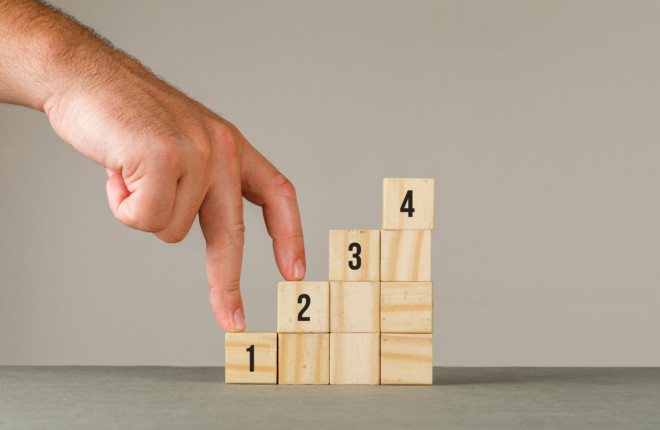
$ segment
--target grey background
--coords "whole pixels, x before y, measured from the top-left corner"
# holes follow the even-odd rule
[[[382,177],[436,177],[436,224],[433,260],[435,289],[434,364],[458,366],[660,366],[660,288],[659,110],[660,106],[659,3],[640,1],[434,1],[430,2],[322,1],[120,1],[107,2],[61,1],[54,2],[151,67],[154,71],[230,120],[296,184],[303,217],[310,280],[327,280],[327,230],[380,227]],[[114,220],[106,204],[104,172],[57,138],[43,114],[8,105],[0,108],[0,364],[102,364],[222,365],[224,358],[222,330],[216,325],[208,304],[203,241],[197,226],[181,244],[167,245],[148,234],[130,230]],[[249,331],[275,331],[277,271],[259,209],[246,205],[247,240],[242,281]]]

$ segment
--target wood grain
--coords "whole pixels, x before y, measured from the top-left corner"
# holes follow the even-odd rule
[[[393,333],[432,333],[433,313],[432,282],[381,282],[381,289],[380,326],[382,332]]]
[[[380,230],[330,230],[329,235],[329,281],[380,281]],[[349,250],[350,245],[354,243],[359,244],[360,250],[359,257],[360,261],[358,269],[352,269],[350,265],[357,266],[357,261],[354,255],[357,249],[355,247]]]
[[[382,228],[387,230],[394,229],[415,229],[432,230],[434,227],[434,190],[435,180],[431,178],[383,178],[383,195]],[[414,211],[410,217],[408,212],[402,212],[401,209],[402,204],[408,191],[412,191]]]
[[[431,230],[381,230],[381,281],[431,281]]]
[[[280,333],[278,337],[279,341],[278,348],[278,376],[279,384],[329,384],[329,333]]]
[[[380,320],[380,282],[355,282],[333,281],[330,285],[330,332],[360,332],[367,333],[379,332]]]
[[[433,381],[432,350],[432,334],[381,334],[381,384],[386,385],[431,385]]]
[[[283,281],[278,283],[278,332],[309,332],[314,333],[325,332],[329,332],[329,282],[287,282]],[[309,306],[302,315],[303,319],[309,317],[309,321],[298,321],[299,314],[303,309],[307,302],[305,298],[300,296],[305,295],[309,296],[310,302]]]
[[[225,333],[225,383],[260,384],[277,384],[277,333]],[[254,344],[254,367],[252,373],[250,369],[250,352],[246,350]]]
[[[380,381],[380,335],[376,333],[330,333],[330,384],[361,384],[378,385]]]

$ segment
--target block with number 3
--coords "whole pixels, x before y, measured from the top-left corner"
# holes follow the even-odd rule
[[[430,178],[384,178],[383,183],[383,197],[382,226],[383,230],[406,230],[410,229],[421,230],[432,230],[434,226],[434,179]]]
[[[226,333],[225,342],[225,383],[277,384],[277,343],[278,333]]]
[[[380,281],[380,230],[330,230],[329,235],[329,281]]]

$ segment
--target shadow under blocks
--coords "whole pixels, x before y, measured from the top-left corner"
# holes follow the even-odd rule
[[[278,282],[277,331],[264,333],[227,333],[225,340],[226,354],[225,383],[250,384],[316,384],[433,385],[432,337],[433,317],[433,285],[431,279],[431,232],[434,227],[434,178],[384,178],[383,183],[382,230],[330,230],[329,235],[329,281]]]

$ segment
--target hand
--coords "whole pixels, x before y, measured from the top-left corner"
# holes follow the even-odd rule
[[[218,322],[226,331],[243,331],[245,327],[240,285],[244,232],[242,198],[261,206],[268,231],[272,238],[276,262],[283,277],[288,280],[304,279],[305,265],[303,237],[295,190],[291,182],[254,148],[233,125],[155,77],[135,61],[115,51],[105,49],[88,56],[83,44],[73,55],[66,78],[58,81],[57,90],[44,104],[44,110],[59,136],[89,158],[107,169],[107,192],[109,205],[115,217],[127,226],[153,233],[165,242],[178,242],[186,236],[198,213],[201,227],[207,244],[206,259],[211,305]]]

